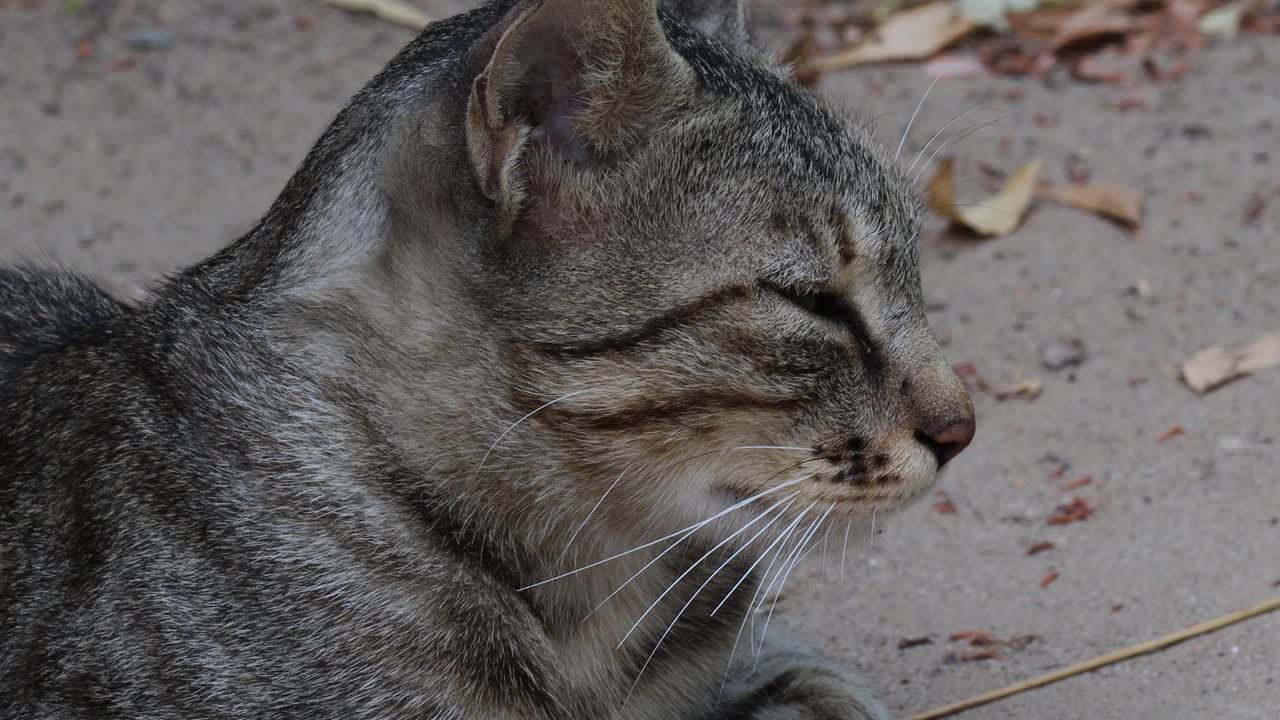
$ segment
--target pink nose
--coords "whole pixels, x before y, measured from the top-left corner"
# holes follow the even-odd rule
[[[976,429],[976,422],[971,416],[958,419],[953,419],[934,428],[917,432],[916,439],[932,451],[941,467],[962,452],[973,440]]]

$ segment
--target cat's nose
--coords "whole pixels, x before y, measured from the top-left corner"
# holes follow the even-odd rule
[[[976,429],[976,422],[972,415],[948,419],[916,432],[916,439],[933,453],[937,460],[939,468],[961,453],[973,440]]]

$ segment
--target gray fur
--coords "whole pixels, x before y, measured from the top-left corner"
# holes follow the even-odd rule
[[[886,717],[884,710],[841,674],[771,638],[757,666],[744,645],[721,698],[730,650],[771,561],[761,563],[716,614],[711,613],[789,522],[803,531],[826,510],[832,523],[894,509],[927,490],[941,461],[921,438],[973,412],[925,325],[915,247],[920,211],[902,174],[861,130],[733,43],[704,36],[706,13],[632,0],[536,2],[499,1],[427,28],[340,112],[262,220],[240,241],[161,284],[146,304],[125,305],[73,274],[35,269],[0,270],[0,638],[0,719],[246,719],[253,718],[755,720]],[[784,490],[704,526],[593,612],[664,544],[556,581],[525,587],[686,527],[756,493],[804,477]],[[713,548],[779,499],[778,524]],[[742,16],[735,3],[715,3],[729,13],[716,28],[732,27]],[[738,447],[801,446],[805,452]]]

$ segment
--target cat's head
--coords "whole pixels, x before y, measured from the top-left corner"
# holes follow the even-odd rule
[[[502,342],[516,413],[532,413],[518,433],[540,438],[573,475],[611,479],[624,472],[632,502],[670,505],[748,496],[802,477],[782,494],[803,505],[836,503],[836,512],[851,515],[894,508],[931,486],[939,468],[969,443],[975,426],[971,401],[927,327],[916,249],[921,211],[908,180],[867,133],[759,58],[746,46],[739,2],[674,3],[660,8],[655,0],[547,0],[517,4],[470,58],[475,68],[464,123],[470,179],[482,201],[490,238],[468,259],[475,301]]]

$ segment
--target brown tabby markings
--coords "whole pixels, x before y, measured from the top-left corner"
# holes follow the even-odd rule
[[[846,675],[764,633],[789,575],[834,525],[874,518],[920,496],[973,434],[971,403],[926,325],[915,244],[922,214],[911,181],[861,127],[837,114],[749,46],[740,3],[726,0],[598,0],[500,0],[428,27],[339,113],[262,220],[238,242],[161,284],[147,303],[121,304],[85,281],[47,272],[0,271],[0,717],[34,718],[467,720],[880,720],[888,714]]]

